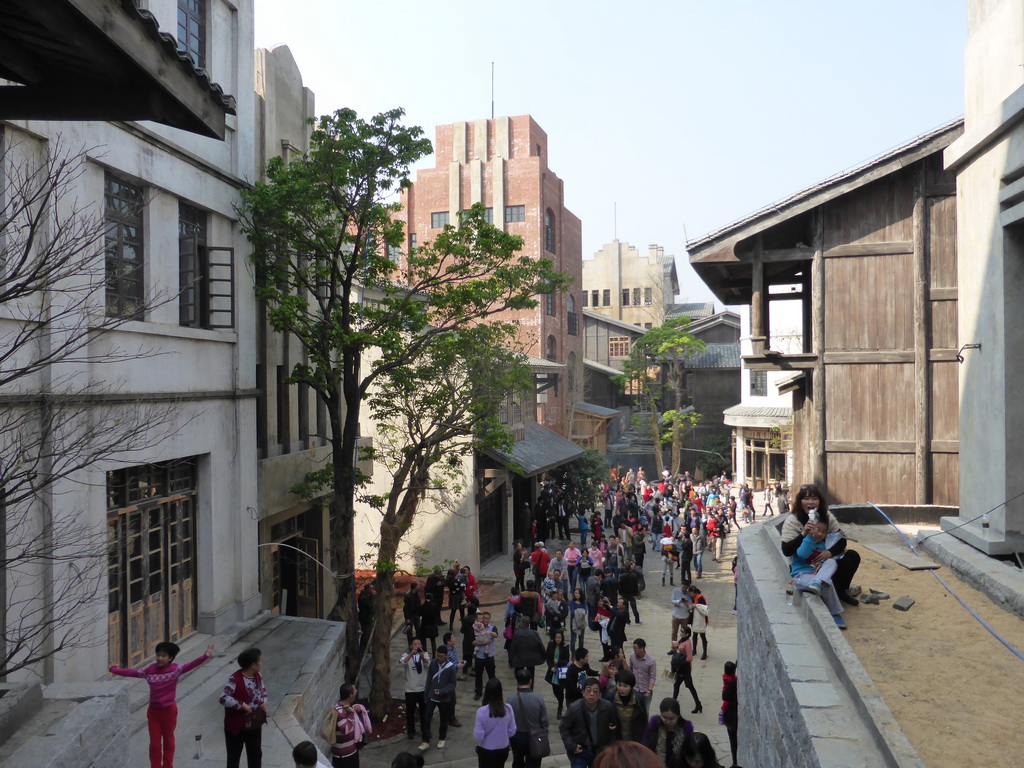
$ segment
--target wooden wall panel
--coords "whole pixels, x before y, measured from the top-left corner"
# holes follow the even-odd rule
[[[928,224],[927,237],[930,265],[930,284],[932,288],[957,288],[956,216],[956,198],[952,196],[944,197],[928,198],[926,202],[927,220]]]
[[[912,240],[913,176],[912,170],[904,170],[839,197],[824,206],[825,250],[839,245],[905,241]]]
[[[932,461],[932,477],[933,497],[932,504],[945,505],[959,506],[960,502],[959,491],[959,454],[933,454]]]
[[[875,350],[914,349],[913,331],[912,254],[827,258],[825,265],[825,350]]]
[[[826,421],[826,435],[828,440],[881,440],[914,441],[914,364],[855,365],[828,365],[826,372],[826,401],[828,405]]]
[[[915,460],[913,454],[828,453],[828,492],[831,503],[857,503],[872,502],[876,504],[915,504]]]
[[[931,301],[930,305],[931,311],[931,349],[958,349],[958,317],[956,301]]]
[[[945,362],[931,363],[932,389],[931,418],[933,440],[958,440],[959,414],[959,377],[958,362]]]

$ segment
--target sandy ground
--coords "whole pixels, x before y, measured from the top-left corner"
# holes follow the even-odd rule
[[[892,599],[875,606],[847,607],[847,639],[928,768],[963,766],[1015,766],[1023,763],[1024,733],[1021,729],[1021,705],[1024,701],[1024,661],[1015,656],[966,611],[928,571],[910,571],[852,541],[884,540],[904,547],[904,543],[891,528],[845,526],[852,548],[859,550],[863,561],[853,583],[888,592]],[[983,594],[961,581],[945,566],[937,571],[955,592],[999,634],[1019,651],[1024,652],[1024,621],[996,606]],[[893,610],[892,601],[907,594],[917,601],[908,613]]]

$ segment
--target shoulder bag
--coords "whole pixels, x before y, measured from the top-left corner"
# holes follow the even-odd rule
[[[547,729],[539,728],[528,730],[528,738],[529,754],[532,759],[539,760],[550,755],[551,751]],[[522,701],[521,693],[517,692],[520,711],[526,713]]]
[[[320,735],[330,747],[336,744],[337,736],[337,724],[338,714],[336,709],[332,706],[322,721],[320,728]]]

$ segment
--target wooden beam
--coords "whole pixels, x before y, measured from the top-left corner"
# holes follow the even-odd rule
[[[825,448],[828,452],[837,453],[870,453],[893,454],[915,454],[915,441],[853,440],[826,440]]]
[[[763,237],[759,232],[755,237],[754,251],[751,257],[751,338],[753,355],[759,355],[766,349],[768,340],[767,302],[765,300],[765,292],[764,271],[762,258],[763,252]]]
[[[915,362],[915,350],[880,350],[878,351],[831,351],[825,353],[825,365],[848,364],[880,364],[911,363]]]
[[[813,482],[821,488],[827,487],[828,471],[826,449],[826,412],[825,408],[826,368],[824,359],[825,347],[825,250],[824,215],[820,207],[814,210],[814,226],[812,242],[814,253],[811,269],[811,313],[813,365],[811,393],[813,398],[812,424],[813,434],[811,463]]]
[[[934,453],[959,453],[959,440],[939,440],[933,439],[930,444],[931,450]]]
[[[816,360],[814,354],[767,354],[765,355],[751,355],[742,357],[743,366],[752,371],[796,371],[801,370],[805,371],[814,370]]]
[[[956,186],[955,182],[950,182],[946,183],[936,183],[925,186],[923,194],[927,197],[941,197],[952,196],[956,194]]]
[[[931,435],[931,368],[929,364],[928,343],[931,317],[928,290],[930,277],[929,250],[927,240],[927,211],[925,203],[925,163],[920,163],[915,171],[912,229],[913,233],[913,305],[915,403],[915,495],[917,505],[931,504],[931,457],[929,447]]]
[[[930,362],[958,362],[958,350],[952,349],[931,349],[929,352],[928,358]]]
[[[829,249],[823,253],[826,258],[881,255],[910,254],[914,252],[914,241],[893,241],[878,243],[857,243],[840,245]]]
[[[809,261],[813,259],[814,252],[812,248],[808,247],[793,247],[795,248],[777,249],[768,249],[763,251],[761,259],[765,262],[778,262]]]
[[[958,288],[954,287],[950,288],[930,288],[930,299],[933,301],[958,301]]]

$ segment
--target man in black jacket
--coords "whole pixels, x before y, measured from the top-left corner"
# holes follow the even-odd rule
[[[619,592],[621,597],[626,602],[627,609],[631,607],[635,622],[642,625],[639,615],[636,600],[640,593],[639,588],[639,582],[636,570],[636,564],[631,562],[626,570],[618,579]]]
[[[589,668],[589,652],[586,648],[580,647],[573,652],[573,661],[568,666],[564,683],[565,693],[567,704],[579,701],[582,697],[583,686],[581,680],[585,681],[588,677],[599,677],[599,672]]]
[[[582,699],[571,704],[559,724],[560,735],[572,768],[590,768],[599,752],[618,739],[618,727],[614,706],[601,697],[599,678],[592,677],[585,680]]]
[[[431,661],[427,671],[427,680],[424,690],[424,711],[421,717],[422,741],[418,748],[422,750],[429,749],[431,723],[435,707],[439,713],[438,748],[444,748],[449,723],[454,717],[454,695],[458,669],[458,665],[448,661],[447,647],[440,645],[436,651],[435,658]]]

